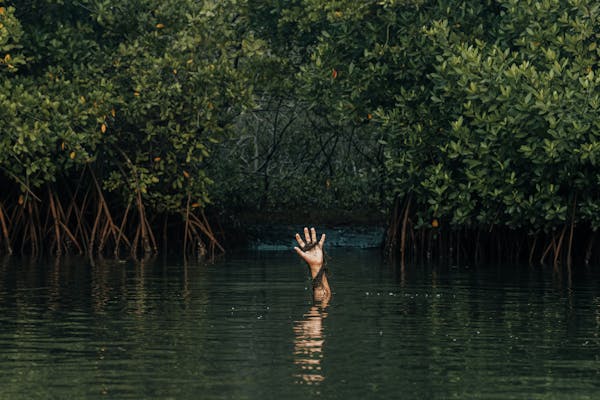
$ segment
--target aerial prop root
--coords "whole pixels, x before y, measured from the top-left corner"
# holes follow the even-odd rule
[[[7,254],[11,256],[12,252],[11,241],[8,226],[10,225],[10,221],[7,221],[7,216],[5,215],[5,211],[4,206],[2,201],[0,201],[0,227],[2,231],[2,237],[4,238],[4,242]]]
[[[190,198],[189,194],[184,215],[185,226],[184,229],[184,253],[186,254],[190,251],[197,251],[199,256],[203,257],[207,255],[211,260],[215,257],[217,249],[222,253],[226,251],[219,242],[211,228],[203,209],[198,212],[199,215],[192,211],[190,204]],[[188,251],[188,242],[196,242],[196,249],[190,248]],[[202,238],[204,236],[208,242],[208,250]]]

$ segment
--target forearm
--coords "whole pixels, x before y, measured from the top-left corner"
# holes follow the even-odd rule
[[[309,266],[312,280],[313,280],[313,294],[316,299],[321,299],[326,296],[329,296],[331,292],[327,277],[325,271],[321,271],[323,264],[314,264]],[[319,274],[320,271],[322,272]]]
[[[316,286],[314,290],[324,290],[328,292],[330,292],[330,288],[326,274],[325,276],[324,274],[319,285]]]
[[[319,286],[313,287],[313,297],[314,301],[321,301],[325,307],[331,296],[331,291],[326,277],[324,276]]]

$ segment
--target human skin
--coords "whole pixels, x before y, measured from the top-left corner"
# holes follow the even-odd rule
[[[322,367],[323,351],[323,345],[325,341],[324,328],[324,319],[328,316],[324,310],[326,305],[321,304],[321,306],[313,305],[308,312],[304,315],[302,320],[295,321],[294,326],[295,339],[294,342],[294,363],[301,367],[301,372],[296,375],[304,383],[311,384],[321,382],[325,379]]]
[[[295,238],[299,246],[293,248],[298,254],[308,265],[312,279],[314,280],[322,266],[324,262],[323,247],[326,236],[322,234],[320,239],[316,246],[306,251],[301,250],[307,244],[317,242],[317,234],[314,227],[309,230],[306,226],[304,229],[304,241],[300,235],[301,234],[296,233]],[[314,300],[327,302],[331,295],[331,290],[325,273],[322,276],[321,284],[313,289],[313,294]]]

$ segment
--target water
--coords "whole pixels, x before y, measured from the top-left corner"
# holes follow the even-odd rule
[[[259,252],[234,254],[216,265],[187,265],[173,261],[142,264],[106,262],[91,266],[80,260],[69,260],[56,264],[41,265],[14,258],[0,262],[0,399],[151,399],[305,399],[313,397],[332,399],[397,398],[407,399],[454,398],[517,399],[591,399],[600,397],[600,281],[596,273],[580,269],[570,277],[547,269],[515,267],[457,268],[407,268],[405,272],[383,264],[377,252],[336,250],[331,259],[333,298],[325,308],[312,304],[305,268],[292,252]]]

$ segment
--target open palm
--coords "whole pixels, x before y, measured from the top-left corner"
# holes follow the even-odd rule
[[[300,247],[294,247],[294,249],[299,255],[310,267],[312,272],[315,268],[318,270],[323,264],[323,247],[325,239],[325,234],[322,234],[320,241],[317,243],[317,236],[315,228],[311,228],[309,233],[309,229],[305,226],[304,231],[304,241],[298,233],[295,236],[297,242]]]

